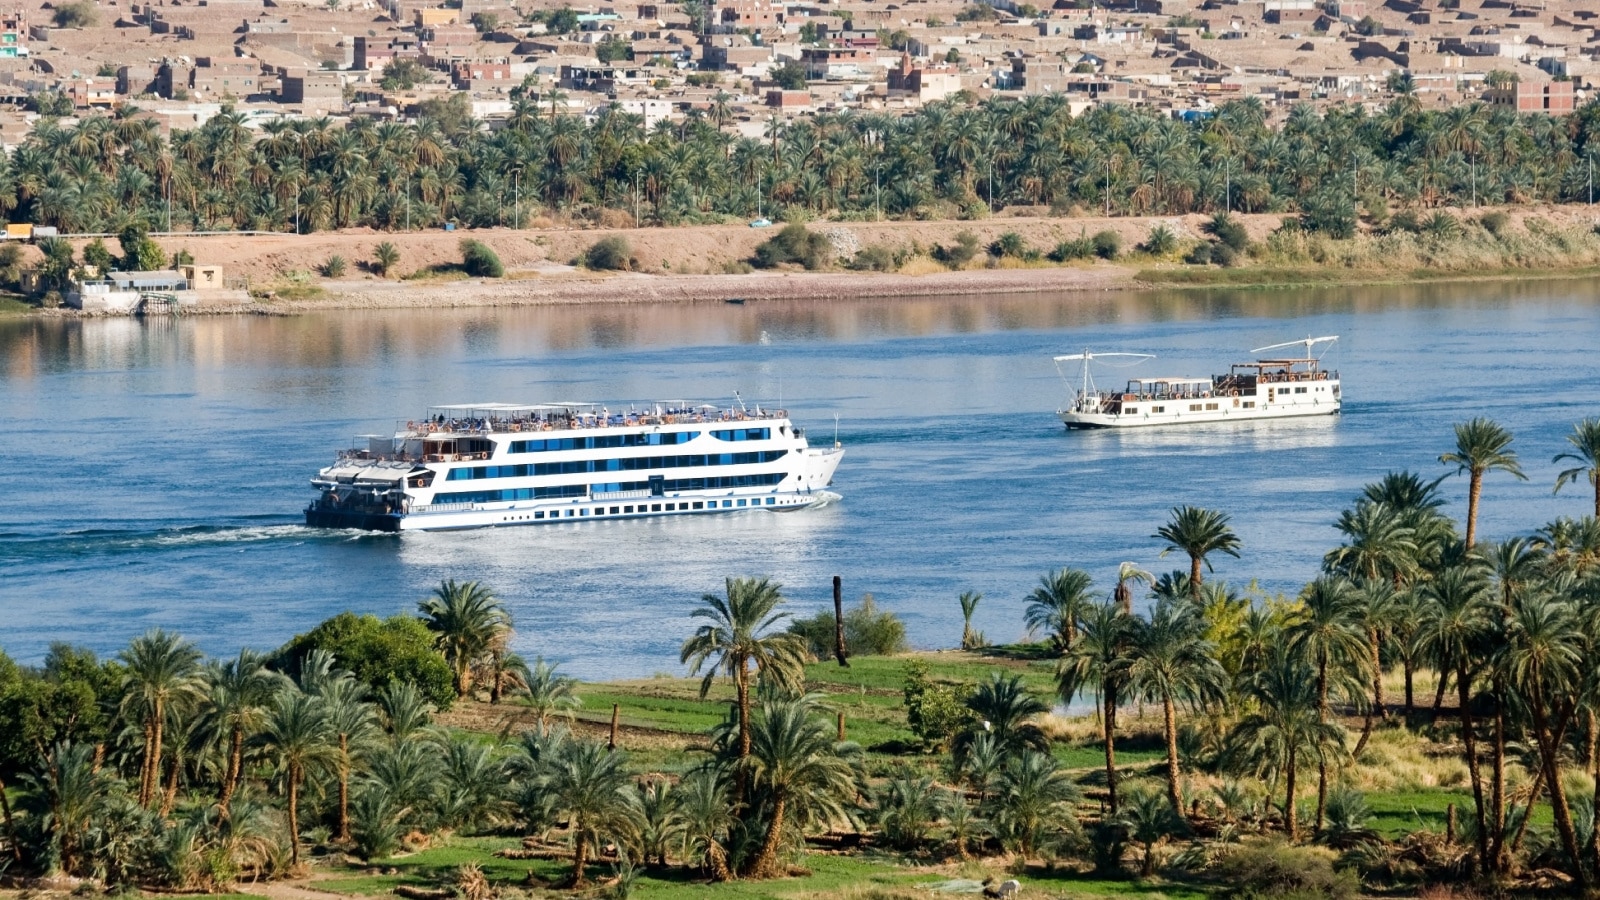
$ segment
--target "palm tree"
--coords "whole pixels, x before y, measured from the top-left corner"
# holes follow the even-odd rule
[[[714,771],[703,769],[692,772],[684,778],[674,792],[678,799],[679,810],[683,821],[684,859],[696,859],[713,881],[727,881],[733,876],[728,866],[726,843],[729,834],[739,823],[733,814],[726,786]]]
[[[1303,593],[1299,619],[1286,630],[1290,647],[1313,664],[1316,681],[1318,719],[1321,724],[1328,724],[1330,694],[1336,689],[1343,697],[1359,699],[1362,693],[1362,677],[1370,655],[1362,626],[1358,595],[1349,581],[1339,577],[1323,576],[1312,582]],[[1319,763],[1318,797],[1315,824],[1316,833],[1320,835],[1326,807],[1327,774],[1325,765]]]
[[[1128,801],[1113,820],[1129,839],[1142,845],[1141,877],[1148,878],[1154,873],[1154,846],[1170,835],[1183,829],[1184,824],[1180,811],[1157,791],[1137,788],[1129,792]]]
[[[1554,489],[1557,493],[1566,483],[1576,483],[1581,478],[1588,481],[1594,488],[1594,516],[1600,520],[1600,417],[1589,417],[1575,424],[1572,433],[1565,438],[1575,449],[1555,455],[1553,462],[1568,460],[1580,464],[1576,467],[1560,471]]]
[[[576,693],[577,679],[559,674],[557,664],[547,664],[541,656],[536,658],[535,664],[527,670],[525,685],[529,705],[537,712],[539,726],[545,727],[553,715],[563,711],[570,716],[572,710],[581,708],[582,702]]]
[[[633,800],[636,806],[635,817],[638,823],[638,846],[640,858],[648,864],[653,864],[660,868],[666,868],[669,849],[675,844],[681,844],[685,829],[685,820],[681,811],[678,793],[668,781],[651,780],[637,785]]]
[[[1151,573],[1138,567],[1134,562],[1124,561],[1119,566],[1118,576],[1113,596],[1124,612],[1131,615],[1133,594],[1131,584],[1142,583],[1153,588],[1155,581],[1155,576]]]
[[[749,861],[743,874],[758,878],[779,876],[778,854],[787,830],[805,822],[839,822],[848,819],[847,805],[857,793],[856,769],[835,743],[829,729],[811,717],[811,706],[806,700],[765,703],[754,723],[749,763],[752,790],[761,798],[767,821],[758,851]]]
[[[1284,817],[1289,841],[1298,840],[1298,825],[1295,804],[1296,783],[1299,767],[1311,760],[1321,765],[1342,755],[1344,747],[1344,732],[1338,725],[1324,721],[1319,713],[1315,671],[1304,658],[1280,644],[1245,686],[1245,693],[1255,704],[1255,710],[1241,719],[1229,737],[1229,755],[1262,776],[1282,777],[1284,788]]]
[[[574,844],[574,870],[568,887],[583,887],[590,848],[609,837],[626,838],[636,826],[632,819],[633,807],[628,798],[629,783],[624,754],[596,741],[565,741],[552,761],[547,788],[557,809],[568,814]]]
[[[1324,556],[1324,569],[1353,578],[1379,579],[1386,578],[1398,584],[1415,570],[1418,548],[1414,539],[1415,531],[1402,512],[1382,502],[1358,502],[1354,509],[1344,511],[1335,526],[1346,538],[1347,542]]]
[[[1442,692],[1445,676],[1453,673],[1456,679],[1462,738],[1474,798],[1479,860],[1488,861],[1488,833],[1471,702],[1474,668],[1484,657],[1485,643],[1492,624],[1489,586],[1475,567],[1457,565],[1443,571],[1421,588],[1422,603],[1415,640],[1421,653],[1431,661],[1440,678]]]
[[[1211,566],[1207,556],[1220,551],[1239,559],[1240,540],[1229,526],[1229,516],[1222,512],[1184,505],[1173,509],[1170,520],[1151,536],[1169,542],[1161,554],[1180,550],[1189,556],[1191,563],[1189,578],[1191,589],[1197,599],[1202,580],[1201,563],[1210,571]]]
[[[338,782],[336,839],[342,842],[350,841],[350,779],[357,757],[380,733],[375,707],[364,701],[368,688],[348,673],[341,672],[318,685],[316,696],[322,704],[329,726],[337,741],[337,756],[335,760]]]
[[[1227,676],[1217,657],[1217,647],[1207,639],[1208,623],[1191,602],[1167,600],[1156,605],[1148,621],[1136,627],[1131,661],[1127,675],[1130,689],[1145,700],[1162,704],[1167,756],[1168,799],[1178,815],[1182,817],[1182,798],[1176,708],[1179,703],[1195,708],[1223,701]]]
[[[1039,586],[1029,595],[1025,615],[1025,622],[1031,634],[1042,629],[1050,633],[1057,649],[1063,652],[1070,650],[1074,640],[1077,622],[1092,601],[1093,595],[1090,591],[1091,579],[1087,572],[1070,568],[1063,568],[1041,577]]]
[[[1076,786],[1049,753],[1029,749],[1010,758],[1001,766],[995,792],[986,803],[993,826],[1004,846],[1026,858],[1033,855],[1043,844],[1050,826],[1072,819],[1066,805],[1079,797]]]
[[[803,637],[785,632],[772,632],[788,615],[773,612],[783,601],[779,586],[765,578],[728,578],[725,583],[726,598],[708,594],[702,596],[702,606],[690,613],[692,618],[708,620],[681,647],[680,661],[689,665],[691,677],[707,667],[700,686],[700,697],[705,698],[720,671],[734,680],[739,718],[739,755],[742,760],[750,755],[750,681],[752,665],[757,676],[783,689],[797,689],[803,678],[806,651]]]
[[[283,690],[277,695],[258,738],[262,748],[282,777],[285,792],[291,868],[298,867],[300,858],[299,805],[301,785],[309,774],[336,760],[334,735],[322,703],[315,698],[293,690]]]
[[[1123,613],[1114,601],[1093,606],[1082,622],[1082,638],[1058,662],[1056,673],[1058,695],[1062,703],[1069,705],[1087,688],[1097,690],[1102,720],[1102,737],[1109,798],[1108,808],[1114,816],[1118,810],[1117,778],[1115,763],[1116,713],[1121,701],[1121,689],[1127,684],[1133,638],[1133,619]]]
[[[393,243],[385,241],[376,245],[373,252],[374,267],[380,275],[387,277],[400,260],[400,253]]]
[[[979,684],[965,703],[977,720],[955,737],[952,747],[958,765],[963,763],[980,736],[986,736],[1002,757],[1014,755],[1026,749],[1048,750],[1048,738],[1031,719],[1049,711],[1048,707],[1025,689],[1022,676],[1014,675],[1008,678],[998,671],[993,671],[988,680]]]
[[[981,592],[968,591],[962,593],[958,599],[963,615],[963,631],[961,641],[961,649],[966,650],[976,649],[982,639],[972,629],[972,619],[977,607],[983,596]]]
[[[1588,885],[1588,868],[1580,851],[1572,813],[1561,778],[1560,766],[1565,732],[1577,709],[1580,682],[1592,664],[1585,654],[1583,636],[1570,601],[1563,596],[1565,585],[1550,585],[1546,590],[1525,593],[1513,607],[1503,654],[1507,678],[1527,704],[1559,837],[1572,865],[1580,890]]]
[[[207,668],[206,718],[212,733],[227,743],[227,757],[218,797],[220,818],[228,818],[231,801],[242,775],[244,745],[247,738],[263,724],[266,708],[273,696],[284,684],[283,676],[266,669],[267,657],[244,648],[234,660]]]
[[[119,657],[128,669],[123,681],[124,696],[122,702],[124,714],[141,718],[143,725],[144,749],[139,792],[139,804],[149,806],[159,782],[164,728],[172,706],[184,707],[201,696],[203,681],[199,665],[201,657],[199,650],[178,635],[156,628],[135,639]]]
[[[1439,457],[1440,463],[1457,465],[1457,474],[1467,473],[1469,477],[1468,511],[1465,544],[1470,549],[1474,544],[1483,477],[1489,471],[1500,470],[1526,481],[1515,451],[1509,449],[1514,436],[1498,424],[1486,418],[1478,417],[1455,426],[1456,449]]]
[[[120,785],[117,779],[97,765],[95,748],[89,744],[65,742],[54,745],[34,773],[24,774],[22,778],[25,806],[39,826],[49,837],[62,873],[74,878],[80,874],[80,852],[89,841],[94,818]]]
[[[493,642],[511,628],[510,616],[488,589],[476,582],[457,583],[453,579],[442,583],[432,596],[419,603],[419,609],[428,628],[436,634],[436,643],[455,673],[455,688],[460,699],[466,699],[471,687],[471,668],[474,662],[489,651]]]

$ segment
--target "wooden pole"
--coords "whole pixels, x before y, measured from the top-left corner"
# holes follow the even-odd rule
[[[837,740],[843,743],[846,739],[846,724],[845,715],[842,711],[837,713]]]
[[[1447,804],[1447,835],[1446,833],[1447,842],[1453,844],[1456,842],[1457,830],[1457,813],[1455,803]]]
[[[614,703],[610,726],[610,731],[608,745],[608,749],[615,750],[617,743],[619,723],[619,715],[620,703]]]
[[[840,667],[848,667],[844,634],[842,603],[842,581],[840,576],[836,575],[833,578],[833,598],[835,614],[835,655]]]

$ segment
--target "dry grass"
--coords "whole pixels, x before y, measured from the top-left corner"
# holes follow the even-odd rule
[[[945,265],[925,256],[916,256],[909,260],[898,269],[899,274],[915,276],[929,275],[949,271]]]
[[[1468,774],[1465,764],[1453,748],[1434,743],[1403,728],[1375,730],[1361,757],[1349,771],[1349,777],[1354,787],[1366,792],[1411,792],[1428,789],[1457,788],[1467,785]]]

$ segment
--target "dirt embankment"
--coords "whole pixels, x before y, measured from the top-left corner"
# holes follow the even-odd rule
[[[1064,241],[1111,229],[1130,250],[1160,224],[1185,241],[1201,236],[1208,216],[1121,217],[1002,215],[979,221],[811,223],[810,228],[828,235],[846,258],[856,248],[883,247],[912,260],[899,273],[771,271],[740,272],[757,247],[777,229],[726,225],[626,229],[564,228],[541,221],[538,228],[396,233],[359,229],[303,235],[161,237],[168,252],[185,249],[200,263],[221,265],[227,279],[246,278],[257,293],[273,295],[257,309],[295,312],[313,309],[715,301],[737,299],[813,299],[1138,288],[1134,267],[1101,262],[1054,266],[980,267],[951,272],[926,256],[937,245],[953,245],[959,233],[969,230],[984,246],[1007,232],[1017,232],[1030,247],[1045,251]],[[460,262],[459,241],[469,237],[493,247],[507,268],[506,278],[490,280],[411,275]],[[1596,216],[1587,206],[1508,208],[1512,230],[1590,228]],[[625,273],[593,273],[573,264],[596,240],[615,235],[627,240],[637,271]],[[1280,214],[1239,216],[1254,241],[1264,240],[1283,220]],[[393,243],[400,259],[387,279],[370,270],[376,245]],[[321,278],[320,268],[335,255],[344,258],[347,274],[338,278]],[[1485,210],[1452,210],[1463,221]]]

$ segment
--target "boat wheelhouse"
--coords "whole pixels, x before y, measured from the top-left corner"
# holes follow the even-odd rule
[[[361,435],[362,445],[345,452],[310,480],[319,493],[304,513],[307,526],[394,531],[451,529],[752,510],[795,510],[837,498],[826,490],[844,453],[836,441],[828,448],[813,448],[783,409],[747,408],[741,401],[728,408],[671,401],[616,413],[601,404],[568,402],[530,405],[491,403],[432,407],[424,419],[405,422],[391,435]]]
[[[1084,352],[1055,358],[1058,368],[1065,362],[1081,362],[1081,375],[1076,393],[1069,407],[1057,411],[1067,428],[1119,428],[1328,415],[1340,412],[1342,400],[1339,372],[1324,369],[1314,348],[1337,341],[1337,336],[1310,338],[1255,349],[1252,354],[1303,346],[1303,355],[1265,358],[1232,365],[1227,373],[1208,377],[1162,377],[1129,379],[1122,391],[1103,391],[1095,386],[1090,370],[1091,361],[1100,360],[1106,364],[1135,364],[1155,357],[1145,354]]]

